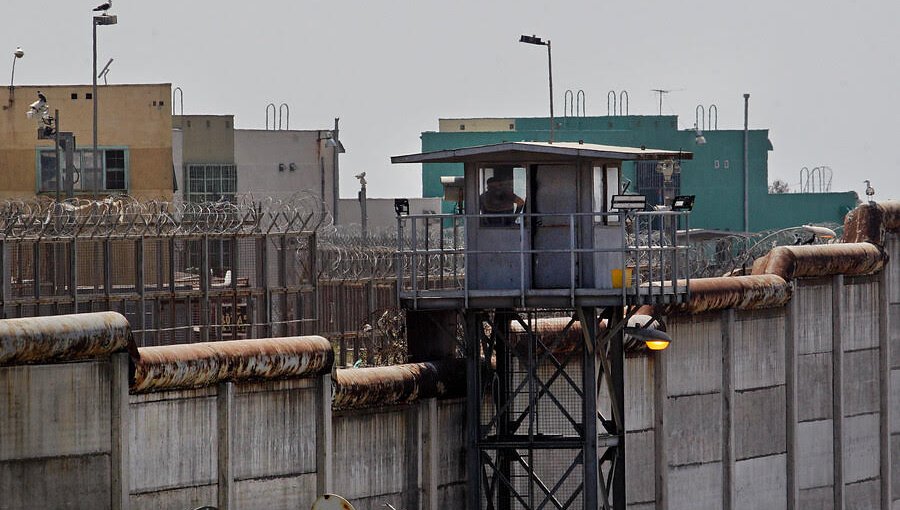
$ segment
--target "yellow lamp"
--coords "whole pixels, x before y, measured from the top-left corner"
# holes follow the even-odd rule
[[[644,342],[647,347],[652,350],[663,350],[667,348],[672,341],[672,339],[666,332],[647,327],[627,327],[623,329],[625,333]]]

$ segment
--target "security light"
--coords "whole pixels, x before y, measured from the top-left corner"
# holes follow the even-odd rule
[[[644,342],[647,347],[652,350],[663,350],[667,348],[672,341],[672,339],[667,333],[645,325],[642,327],[625,327],[624,332]]]
[[[672,204],[672,211],[691,211],[694,205],[695,195],[685,195],[681,196],[676,196]]]
[[[828,228],[819,226],[809,225],[803,225],[802,230],[807,233],[813,234],[813,236],[823,239],[833,239],[837,237],[837,234],[832,230]]]
[[[394,208],[397,216],[408,216],[410,209],[409,200],[404,198],[402,199],[399,198],[394,200]]]
[[[702,145],[706,144],[706,140],[704,136],[696,123],[695,123],[694,127],[695,133],[695,143],[698,145]]]
[[[630,194],[626,195],[614,195],[612,198],[610,209],[621,211],[629,211],[634,210],[641,211],[645,210],[647,197],[643,195],[633,195]]]

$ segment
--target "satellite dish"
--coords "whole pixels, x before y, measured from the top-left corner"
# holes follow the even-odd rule
[[[317,499],[312,506],[311,510],[355,510],[353,506],[345,499],[339,495],[331,494],[324,494]]]

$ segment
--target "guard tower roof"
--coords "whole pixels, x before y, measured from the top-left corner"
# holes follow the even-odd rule
[[[557,161],[575,158],[615,160],[648,160],[677,159],[688,160],[692,159],[692,152],[664,150],[639,147],[625,147],[573,142],[505,142],[503,143],[444,150],[415,154],[395,156],[391,158],[392,163],[449,163],[468,162],[513,161],[526,159],[532,161]]]

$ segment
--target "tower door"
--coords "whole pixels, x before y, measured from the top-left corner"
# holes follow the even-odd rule
[[[532,169],[532,210],[533,215],[532,230],[532,246],[535,251],[532,257],[532,277],[533,287],[538,289],[569,288],[572,277],[572,264],[570,251],[572,247],[572,218],[567,214],[577,212],[577,174],[575,166],[561,165],[534,165]],[[574,284],[578,285],[578,272],[576,267]],[[574,240],[577,244],[577,232]]]

